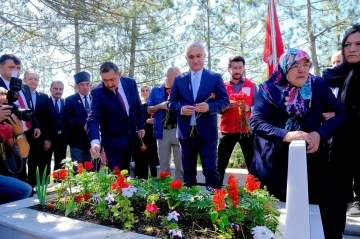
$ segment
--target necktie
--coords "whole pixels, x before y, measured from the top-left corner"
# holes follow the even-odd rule
[[[89,104],[87,100],[87,96],[84,96],[84,106],[86,111],[89,112],[90,108]]]
[[[35,110],[36,104],[36,91],[32,91],[34,92],[31,92],[33,107],[34,111]]]
[[[19,106],[22,108],[26,108],[26,107],[21,95],[20,94],[18,98]],[[28,129],[30,129],[32,126],[31,122],[29,121],[25,121],[25,124]]]
[[[118,99],[125,111],[126,111],[125,103],[124,103],[123,99],[117,89],[116,91],[116,95]]]
[[[58,116],[60,115],[60,111],[58,103],[58,99],[55,99],[55,109]]]
[[[196,98],[199,88],[200,82],[199,78],[199,74],[198,72],[194,72],[191,77],[192,87],[194,102],[196,99]],[[190,125],[196,125],[196,118],[195,113],[191,116]]]

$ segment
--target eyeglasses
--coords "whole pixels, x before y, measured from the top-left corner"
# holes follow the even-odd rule
[[[290,67],[290,70],[293,69],[299,70],[301,67],[305,67],[303,68],[308,69],[311,67],[311,63],[307,62],[307,63],[302,64],[304,65],[300,64],[297,63],[293,65]]]

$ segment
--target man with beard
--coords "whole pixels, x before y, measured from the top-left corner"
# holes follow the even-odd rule
[[[223,111],[220,123],[220,138],[218,148],[218,159],[217,166],[220,176],[220,181],[223,182],[225,172],[235,145],[238,141],[242,150],[247,168],[250,169],[251,164],[254,153],[253,146],[253,136],[250,127],[247,123],[249,120],[251,112],[251,106],[253,106],[257,92],[256,84],[251,80],[244,77],[245,67],[245,59],[241,56],[234,56],[229,58],[228,67],[228,72],[231,76],[229,81],[225,83],[225,86],[230,99],[230,105],[226,108]],[[241,95],[240,92],[242,92],[244,96],[244,100],[235,100],[237,95]]]

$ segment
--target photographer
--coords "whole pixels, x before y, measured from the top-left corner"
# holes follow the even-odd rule
[[[0,156],[1,160],[0,167],[0,172],[8,170],[15,172],[10,172],[14,174],[18,171],[14,168],[10,169],[9,165],[14,164],[12,157],[8,157],[5,151],[5,147],[9,147],[11,149],[16,153],[18,152],[22,158],[27,158],[29,151],[29,145],[24,134],[22,123],[15,115],[11,115],[11,106],[5,105],[1,105],[7,102],[6,98],[7,90],[1,87],[0,88]],[[31,186],[17,179],[12,177],[6,176],[0,174],[0,204],[6,203],[26,198],[30,196],[32,190]],[[18,151],[15,149],[17,144]]]

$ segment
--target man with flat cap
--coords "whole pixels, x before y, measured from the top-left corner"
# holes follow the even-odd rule
[[[68,143],[70,147],[70,152],[72,161],[76,161],[79,163],[83,163],[91,160],[91,156],[89,151],[90,147],[90,143],[87,134],[87,128],[86,123],[88,116],[90,112],[91,103],[90,88],[90,73],[83,71],[75,74],[74,77],[76,85],[78,92],[70,96],[65,99],[64,114],[64,119],[68,127]]]

